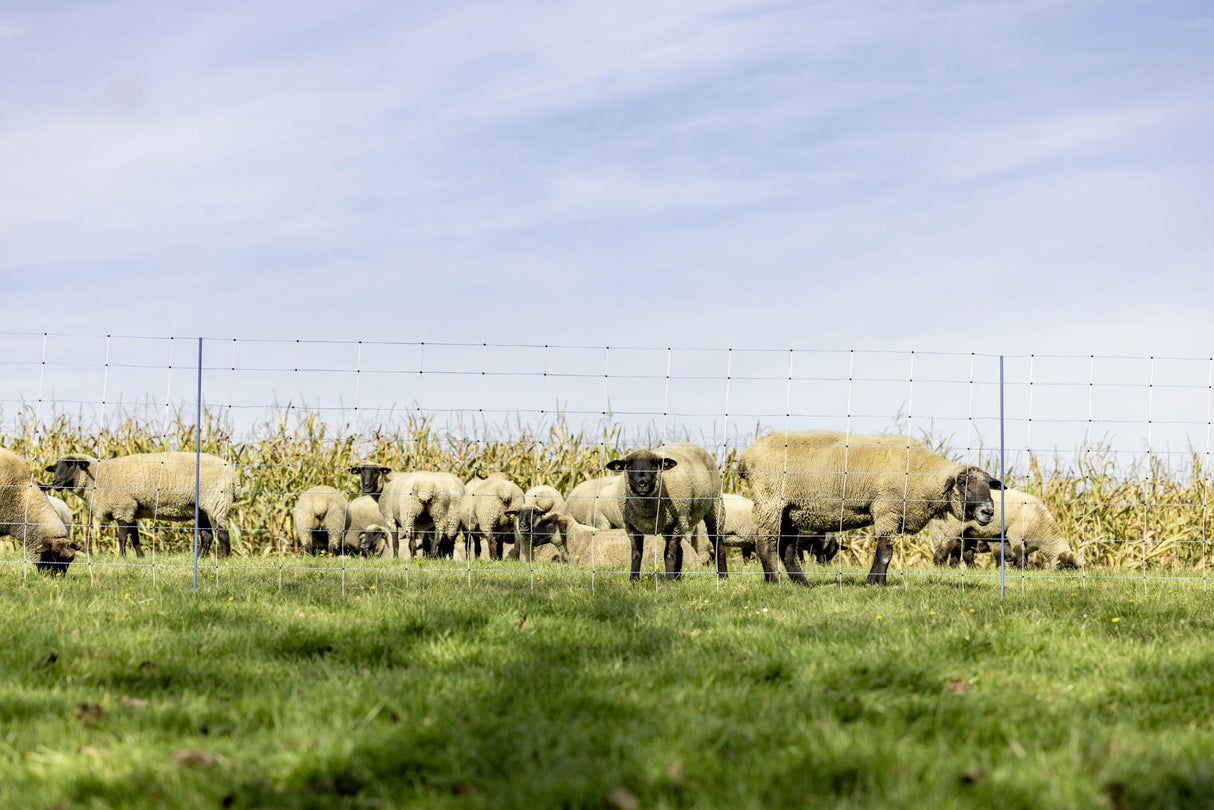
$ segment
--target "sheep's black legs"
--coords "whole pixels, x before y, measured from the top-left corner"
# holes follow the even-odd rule
[[[785,533],[782,526],[782,533],[779,539],[779,550],[790,580],[804,586],[809,586],[808,581],[800,564],[798,553],[799,535],[789,527]]]
[[[883,534],[878,536],[878,540],[872,567],[866,581],[870,585],[878,584],[882,585],[887,584],[887,569],[893,555],[892,544],[892,539],[889,535]]]
[[[128,539],[137,557],[141,558],[145,556],[140,543],[137,521],[130,524],[118,526],[118,533],[119,551],[120,555],[125,555]]]
[[[671,535],[665,535],[665,552],[664,557],[667,580],[675,580],[680,578],[683,560],[683,552],[682,545],[678,537]]]
[[[633,533],[629,530],[628,534],[632,542],[631,569],[630,580],[638,580],[640,575],[640,569],[643,553],[643,535]]]

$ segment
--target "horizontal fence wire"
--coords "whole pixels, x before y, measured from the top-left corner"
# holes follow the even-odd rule
[[[1007,354],[1001,390],[998,354],[899,350],[774,348],[203,338],[203,363],[197,361],[198,338],[4,331],[0,402],[3,445],[28,462],[36,479],[49,485],[47,467],[71,452],[103,459],[171,451],[210,453],[232,466],[240,486],[227,518],[233,556],[200,559],[200,573],[215,583],[242,570],[277,570],[281,587],[294,577],[369,575],[416,584],[432,577],[552,579],[628,575],[628,564],[548,560],[530,563],[461,557],[466,527],[458,529],[455,558],[370,558],[340,543],[336,555],[308,555],[293,510],[305,490],[327,485],[351,503],[361,493],[351,467],[370,460],[399,472],[446,471],[466,485],[489,473],[504,473],[522,491],[544,484],[567,496],[583,481],[608,475],[607,463],[637,448],[687,442],[706,449],[720,469],[720,494],[750,496],[737,459],[759,437],[776,430],[831,429],[859,435],[909,434],[940,455],[1004,476],[1006,485],[1035,496],[1061,535],[1028,539],[1066,542],[1077,567],[1036,569],[1045,555],[1030,549],[1020,581],[1127,579],[1207,582],[1214,357]],[[123,570],[148,571],[153,579],[192,567],[193,519],[169,518],[163,504],[139,519],[144,558],[118,555],[114,521],[91,519],[81,498],[58,491],[72,513],[69,531],[92,578]],[[927,528],[896,536],[889,582],[942,577],[978,582],[997,577],[993,553],[981,550],[959,567],[935,565],[937,538]],[[842,548],[831,560],[802,565],[811,582],[864,581],[878,541],[871,527],[838,527]],[[762,576],[762,565],[740,553],[755,545],[751,532],[730,526],[730,576]],[[11,542],[0,556],[0,572],[33,572],[21,542],[28,520],[6,524]],[[701,543],[683,576],[717,576]],[[665,570],[663,556],[647,547],[641,570],[657,584]],[[913,511],[928,501],[908,493],[916,477],[908,470],[901,508]],[[628,543],[617,527],[611,544]],[[866,473],[848,469],[857,486]]]

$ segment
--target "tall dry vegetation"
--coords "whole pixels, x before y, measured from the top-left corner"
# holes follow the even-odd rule
[[[450,471],[465,480],[476,474],[501,470],[525,488],[546,483],[566,493],[583,479],[603,474],[605,463],[629,449],[618,426],[606,427],[596,434],[570,430],[563,420],[535,431],[520,423],[495,435],[493,428],[441,430],[431,420],[411,417],[392,430],[358,432],[336,429],[314,411],[287,408],[278,410],[243,437],[234,437],[231,426],[212,411],[203,411],[201,449],[231,461],[238,466],[242,492],[235,505],[232,523],[238,529],[237,552],[257,556],[296,550],[290,514],[297,493],[323,483],[355,495],[356,480],[347,470],[356,461],[373,460],[396,469],[429,469]],[[1081,541],[1086,565],[1181,569],[1205,566],[1209,556],[1214,524],[1210,511],[1212,485],[1199,453],[1192,454],[1188,470],[1173,471],[1152,455],[1125,473],[1117,471],[1108,446],[1084,447],[1070,464],[1056,460],[1047,467],[1040,457],[1030,454],[1027,470],[1005,472],[1005,483],[1043,498],[1067,537]],[[175,413],[157,421],[131,416],[90,425],[60,414],[40,424],[27,411],[3,440],[3,445],[36,463],[37,470],[68,452],[86,452],[101,458],[137,453],[195,449],[196,428],[190,415]],[[930,542],[921,535],[901,542],[903,563],[913,566],[931,562]],[[861,530],[848,539],[845,560],[863,565],[871,558],[872,533]],[[184,549],[189,532],[183,528],[157,527],[157,547],[170,550]],[[732,474],[737,451],[731,447],[725,459],[724,488],[746,494],[738,476]],[[927,443],[946,455],[955,456],[944,441],[927,438]],[[987,457],[975,460],[993,470],[998,466]]]

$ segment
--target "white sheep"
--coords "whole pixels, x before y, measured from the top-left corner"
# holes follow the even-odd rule
[[[558,489],[548,485],[537,485],[526,491],[523,496],[524,506],[534,506],[539,508],[545,513],[561,513],[565,512],[566,501]]]
[[[1045,557],[1047,566],[1058,569],[1077,568],[1078,562],[1063,532],[1050,513],[1048,507],[1040,498],[1016,489],[1005,488],[1001,496],[1006,505],[1001,514],[1001,497],[993,496],[995,515],[989,523],[982,526],[971,520],[963,524],[951,515],[933,519],[927,526],[935,550],[934,561],[937,565],[958,564],[963,556],[967,565],[972,564],[974,551],[995,552],[998,548],[1002,522],[1009,548],[1009,560],[1023,568],[1028,554],[1038,551]]]
[[[460,528],[460,506],[464,491],[463,483],[453,474],[442,472],[417,471],[406,473],[391,473],[384,478],[383,488],[378,497],[378,505],[386,527],[392,534],[392,555],[400,557],[400,543],[403,538],[411,557],[417,557],[423,546],[426,554],[433,556],[452,556],[455,540]]]
[[[778,431],[759,438],[739,456],[739,470],[752,491],[758,554],[769,582],[779,582],[778,558],[782,558],[791,580],[808,586],[796,555],[796,532],[818,535],[872,525],[878,540],[867,583],[886,584],[894,534],[916,534],[933,518],[950,514],[986,526],[994,515],[991,491],[1002,484],[979,468],[947,461],[910,437],[843,434],[833,431]]]
[[[524,504],[524,491],[503,473],[495,472],[484,478],[476,477],[466,482],[460,512],[461,523],[465,536],[465,552],[469,556],[480,556],[482,540],[488,540],[488,555],[491,560],[502,559],[505,542],[513,542],[511,521],[505,513],[521,508]]]
[[[302,549],[306,553],[315,555],[326,549],[332,555],[342,554],[346,549],[345,537],[349,526],[349,504],[344,494],[332,487],[323,485],[313,487],[301,493],[293,510],[293,525]]]
[[[357,548],[366,554],[381,555],[385,545],[390,549],[391,533],[386,526],[377,501],[369,495],[360,495],[349,502],[346,548]]]
[[[214,537],[223,556],[231,553],[228,528],[228,513],[239,491],[236,471],[232,465],[217,456],[187,452],[130,454],[101,461],[85,454],[71,454],[60,458],[45,470],[55,473],[51,488],[70,491],[82,501],[91,517],[103,524],[113,521],[118,524],[119,553],[124,554],[128,538],[138,558],[144,556],[139,540],[138,519],[162,519],[174,521],[191,521],[195,518],[196,465],[198,461],[198,527],[201,533],[198,554],[206,557]]]
[[[571,490],[565,502],[565,512],[581,523],[603,529],[624,528],[623,515],[619,508],[618,487],[622,476],[613,475],[594,478],[580,483]]]
[[[34,562],[38,570],[52,574],[64,574],[81,546],[70,541],[67,526],[71,523],[70,509],[67,522],[62,519],[41,487],[34,481],[31,468],[27,461],[9,450],[0,449],[0,535],[10,535],[20,544],[27,559]]]
[[[720,474],[714,459],[702,448],[692,445],[663,445],[653,450],[639,449],[608,463],[607,469],[623,474],[618,487],[618,499],[626,530],[633,543],[631,577],[637,580],[643,553],[644,535],[661,535],[666,540],[665,567],[667,579],[676,579],[680,576],[684,553],[682,540],[689,540],[698,522],[704,521],[710,546],[716,550],[718,576],[727,577],[726,556],[718,547],[718,526],[721,521]]]
[[[582,524],[566,514],[547,514],[538,520],[532,535],[535,559],[540,560],[541,549],[554,548],[557,561],[591,570],[613,569],[625,566],[632,567],[635,546],[632,539],[626,531],[615,529],[600,529]],[[664,540],[656,536],[645,537],[642,547],[642,559],[656,559],[659,552],[664,552],[666,548]],[[684,536],[678,540],[682,557],[694,563],[699,561],[698,552]]]
[[[721,528],[721,543],[723,547],[740,549],[744,561],[750,560],[756,550],[756,537],[754,527],[753,500],[740,495],[724,492],[722,499],[724,518]],[[841,547],[835,534],[813,536],[799,535],[799,553],[803,562],[803,556],[807,551],[814,555],[816,562],[823,565],[833,559]],[[697,528],[695,545],[698,552],[701,548],[701,539],[708,546],[702,522]]]

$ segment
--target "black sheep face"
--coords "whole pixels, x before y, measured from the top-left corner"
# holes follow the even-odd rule
[[[48,545],[44,545],[39,549],[35,563],[36,569],[43,573],[53,576],[65,576],[69,566],[76,556],[76,552],[82,550],[81,546],[73,542],[55,541]]]
[[[379,529],[368,529],[358,534],[358,545],[359,549],[364,555],[371,556],[379,554],[388,541],[388,536],[386,531]]]
[[[629,490],[639,496],[647,498],[656,492],[662,471],[671,469],[677,465],[676,460],[659,456],[649,451],[635,451],[619,459],[611,461],[605,466],[609,470],[620,472],[626,477]]]
[[[85,459],[73,458],[62,458],[57,460],[55,464],[46,467],[45,471],[53,473],[53,478],[50,488],[57,490],[74,489],[78,488],[79,473],[88,471],[89,461]]]
[[[377,464],[364,464],[351,466],[349,472],[360,477],[361,494],[370,495],[377,495],[381,493],[387,475],[391,471],[389,467]]]
[[[957,497],[953,502],[955,506],[959,506],[962,512],[958,515],[954,509],[955,516],[966,522],[972,521],[981,526],[988,525],[993,519],[995,514],[992,491],[1001,489],[1002,483],[977,467],[968,467],[965,471],[951,478],[945,490],[947,495],[952,489]]]

